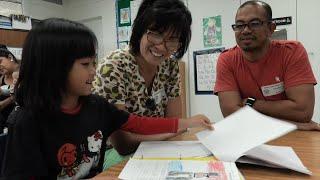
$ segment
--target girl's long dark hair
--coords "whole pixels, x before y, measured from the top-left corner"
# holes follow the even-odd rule
[[[16,100],[18,104],[34,113],[41,111],[55,111],[60,109],[61,101],[62,99],[61,92],[65,92],[68,75],[76,59],[95,56],[97,44],[97,40],[92,31],[85,26],[79,23],[64,19],[51,18],[43,21],[36,25],[27,35],[23,48],[19,78],[17,82],[15,91],[16,95]]]

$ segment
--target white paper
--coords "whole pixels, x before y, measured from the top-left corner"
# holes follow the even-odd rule
[[[258,159],[266,162],[272,165],[275,165],[272,167],[285,168],[297,171],[303,173],[311,175],[312,173],[304,166],[299,158],[291,147],[281,146],[261,145],[257,147],[252,149],[245,153],[247,157],[252,158]],[[258,165],[262,165],[266,164],[260,161],[260,163],[255,163]]]
[[[22,52],[22,48],[7,47],[10,52],[19,60],[21,60]]]
[[[123,41],[129,41],[129,37],[130,39],[128,32],[129,28],[128,26],[124,26],[122,27],[118,27],[118,39],[120,42]]]
[[[7,16],[9,17],[11,14],[23,14],[22,11],[22,4],[21,0],[17,1],[18,2],[13,2],[5,1],[1,0],[3,1],[0,1],[0,15]]]
[[[131,16],[131,24],[133,24],[134,20],[135,19],[140,5],[142,1],[143,0],[133,0],[135,1],[130,1]]]
[[[178,158],[199,157],[206,157],[212,155],[212,153],[203,145],[198,141],[145,141],[140,144],[137,150],[133,156],[135,158]]]
[[[16,21],[13,17],[12,20],[12,28],[15,29],[19,29],[30,30],[32,28],[31,19],[30,17],[26,17],[26,21],[25,22],[17,20]]]
[[[234,162],[246,152],[253,148],[286,134],[296,129],[296,125],[274,118],[264,115],[258,112],[250,107],[247,106],[243,108],[225,118],[214,125],[214,131],[210,131],[206,130],[198,133],[196,135],[201,143],[205,145],[213,154],[217,158],[222,161]]]
[[[199,180],[210,179],[208,176],[221,180],[239,180],[241,176],[235,164],[236,163],[232,163],[217,161],[206,161],[184,160],[146,160],[130,159],[120,174],[118,178],[125,180],[160,180],[187,179],[195,179]],[[203,178],[199,178],[200,175]]]

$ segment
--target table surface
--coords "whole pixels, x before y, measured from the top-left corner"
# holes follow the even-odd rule
[[[290,170],[286,169],[279,169],[253,165],[248,165],[236,163],[239,169],[246,179],[251,180],[263,180],[270,179],[274,180],[297,179],[301,180],[305,179],[320,180],[320,132],[314,131],[294,131],[268,143],[266,144],[274,145],[287,146],[291,146],[299,157],[304,165],[313,173],[312,176],[307,175]],[[104,177],[112,177],[116,178],[120,173],[127,161],[125,161],[118,164],[99,174],[96,179],[101,179]],[[194,134],[201,129],[191,129],[191,130],[180,135],[170,139],[170,140],[175,141],[198,140]]]

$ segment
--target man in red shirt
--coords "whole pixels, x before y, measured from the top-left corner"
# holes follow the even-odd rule
[[[270,6],[264,2],[260,1],[247,1],[238,8],[235,19],[235,23],[232,27],[235,33],[235,37],[237,42],[236,46],[222,53],[219,57],[217,65],[217,77],[214,92],[218,95],[221,109],[224,116],[229,115],[245,105],[251,106],[258,111],[267,115],[296,122],[302,130],[319,129],[311,120],[313,113],[315,99],[314,92],[314,85],[317,83],[313,74],[306,51],[300,42],[294,41],[272,41],[270,38],[276,27],[272,20],[272,11]]]

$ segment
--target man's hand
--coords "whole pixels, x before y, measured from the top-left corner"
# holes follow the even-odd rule
[[[296,125],[297,125],[298,129],[298,130],[307,131],[320,131],[320,128],[319,123],[317,123],[313,121],[311,121],[307,123],[303,123],[293,122],[292,121],[290,122]]]
[[[248,98],[244,98],[246,99],[243,99],[241,104],[239,105],[242,107],[244,107]]]

